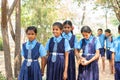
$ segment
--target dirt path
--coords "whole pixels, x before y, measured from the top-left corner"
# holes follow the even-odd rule
[[[114,80],[114,75],[110,74],[108,61],[106,60],[105,64],[107,65],[105,65],[106,67],[104,74],[101,69],[102,69],[101,66],[101,59],[99,59],[99,70],[100,76],[99,74],[100,78],[99,80]],[[4,52],[0,52],[0,72],[2,72],[2,74],[5,74],[4,58],[3,53]],[[13,54],[12,56],[12,66],[13,64]],[[45,80],[45,76],[43,77],[44,79],[42,80]]]

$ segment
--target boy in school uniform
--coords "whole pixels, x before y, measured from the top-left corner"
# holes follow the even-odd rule
[[[115,39],[112,35],[111,32],[111,30],[110,29],[106,29],[105,31],[106,41],[106,56],[109,61],[109,65],[111,73],[112,74],[113,74],[113,70],[112,57],[112,52],[110,50],[112,44]]]
[[[112,57],[115,70],[115,80],[120,80],[120,36],[118,36],[115,41],[114,41],[110,50],[111,51],[113,52]],[[118,32],[120,35],[120,24],[118,27]]]
[[[103,31],[100,27],[97,32],[98,32],[98,36],[97,36],[100,42],[101,46],[100,50],[100,54],[102,59],[102,72],[106,71],[105,70],[105,47],[104,49],[105,44],[104,46],[105,40],[105,34],[104,36]]]

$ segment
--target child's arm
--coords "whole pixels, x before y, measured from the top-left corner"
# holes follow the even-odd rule
[[[74,50],[75,54],[78,64],[82,63],[81,62],[82,56],[78,53],[80,53],[80,50],[76,49]]]
[[[85,66],[98,59],[99,57],[99,50],[96,50],[96,53],[94,57],[89,60],[83,60],[85,61],[81,64]]]
[[[64,69],[63,78],[65,80],[67,79],[67,75],[68,65],[68,61],[69,53],[67,52],[65,52],[65,65]]]
[[[49,55],[49,53],[48,51],[46,56],[41,58],[41,66],[42,76],[44,76],[44,71],[47,63],[47,59]]]
[[[46,63],[46,61],[45,57],[42,57],[41,60],[41,71],[43,77],[44,75],[44,71]]]

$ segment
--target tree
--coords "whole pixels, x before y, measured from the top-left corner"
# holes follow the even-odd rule
[[[17,78],[20,70],[21,62],[20,49],[21,49],[20,45],[21,39],[21,17],[20,19],[21,15],[21,11],[20,6],[21,5],[20,2],[21,4],[20,0],[18,0],[18,3],[17,1],[15,12],[16,10],[16,17],[15,15],[16,19],[16,21],[15,28],[16,26],[15,31],[15,50],[14,63],[14,74],[15,72],[14,76]]]
[[[114,13],[115,11],[116,16],[120,23],[120,0],[110,0],[111,3],[113,8],[114,8]]]
[[[7,80],[13,80],[13,79],[12,75],[13,77],[11,63],[10,50],[9,45],[8,32],[7,19],[7,0],[2,0],[2,7],[1,5],[2,11],[2,15],[1,26],[3,41],[3,46],[4,54],[5,64],[5,68]]]
[[[58,4],[59,1],[57,0],[58,1],[57,3],[56,0],[35,0],[37,1],[33,0],[23,0],[22,9],[22,17],[21,15],[22,19],[21,17],[22,23],[22,27],[28,27],[30,25],[34,25],[38,27],[38,35],[37,39],[42,43],[45,44],[48,39],[51,35],[51,26],[53,23],[54,22],[57,20],[57,12],[54,10],[56,10],[56,6],[54,6]]]
[[[9,6],[7,4],[7,0],[2,0],[2,20],[3,22],[1,23],[2,27],[3,43],[4,47],[5,63],[5,67],[7,80],[13,80],[13,75],[11,65],[11,61],[10,50],[8,34],[8,26],[11,33],[11,35],[15,43],[15,49],[14,64],[14,73],[15,77],[17,77],[19,72],[21,63],[20,50],[20,43],[21,37],[20,39],[21,34],[20,15],[20,0],[14,0],[14,1],[11,7],[9,9]],[[14,8],[16,8],[16,21],[15,32],[14,32],[12,23],[11,18],[12,13],[13,15]],[[9,22],[9,27],[8,25]]]
[[[111,6],[111,7],[108,8],[111,8],[112,6],[113,9],[115,13],[117,18],[119,21],[120,23],[120,0],[97,0],[97,2],[103,5],[107,4],[106,3]]]

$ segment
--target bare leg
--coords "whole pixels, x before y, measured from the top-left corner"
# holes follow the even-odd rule
[[[105,72],[105,57],[102,57],[102,72]]]
[[[110,71],[112,71],[109,73],[113,74],[113,67],[112,60],[109,60]]]

